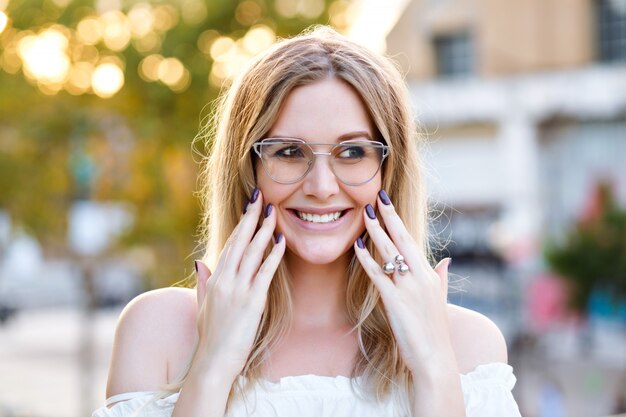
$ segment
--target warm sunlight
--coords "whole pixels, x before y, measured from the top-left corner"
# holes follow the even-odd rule
[[[96,67],[91,78],[91,85],[94,92],[99,96],[103,98],[108,98],[116,94],[122,87],[124,83],[124,75],[120,67],[113,63],[105,63]]]
[[[44,84],[62,84],[68,75],[70,67],[70,60],[67,54],[68,44],[68,39],[62,32],[53,28],[49,28],[38,35],[30,35],[26,36],[19,41],[17,48],[18,54],[22,61],[25,74],[30,78]]]

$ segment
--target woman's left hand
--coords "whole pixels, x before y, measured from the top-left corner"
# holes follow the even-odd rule
[[[366,206],[363,214],[367,231],[384,262],[392,262],[396,268],[392,274],[388,275],[383,271],[382,265],[376,262],[360,240],[355,241],[355,252],[364,269],[379,291],[401,354],[408,368],[414,373],[445,370],[458,372],[450,338],[447,313],[447,295],[449,258],[444,259],[433,269],[430,265],[422,248],[409,233],[394,208],[385,192],[381,191],[379,195],[378,208],[387,231],[382,228],[371,205]],[[402,255],[409,270],[404,273],[399,272],[396,255]]]

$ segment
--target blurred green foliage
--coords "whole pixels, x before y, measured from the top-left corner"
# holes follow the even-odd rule
[[[328,23],[330,0],[321,0],[321,8],[313,16],[293,9],[288,17],[276,7],[292,7],[283,1],[261,0],[230,1],[226,0],[144,1],[149,7],[168,6],[178,17],[173,26],[160,32],[158,44],[142,52],[133,41],[120,50],[111,50],[102,41],[95,44],[100,59],[111,58],[123,64],[124,86],[111,98],[102,98],[89,91],[81,94],[71,94],[64,89],[52,94],[26,74],[16,61],[16,37],[29,33],[36,34],[46,27],[66,28],[72,42],[70,54],[80,54],[81,50],[75,43],[78,22],[87,17],[102,14],[97,9],[117,2],[83,0],[11,0],[5,10],[9,23],[0,36],[0,180],[0,208],[9,214],[14,226],[36,236],[50,255],[66,253],[67,213],[73,202],[81,198],[107,202],[128,202],[133,209],[135,221],[132,230],[118,242],[118,248],[149,247],[157,263],[150,272],[152,285],[163,285],[177,281],[190,271],[191,253],[197,249],[195,232],[199,216],[199,206],[195,196],[197,166],[191,144],[199,129],[201,118],[210,114],[219,90],[208,78],[215,61],[206,50],[200,51],[199,38],[207,34],[240,39],[255,25],[265,25],[280,37],[290,36],[315,23]],[[190,82],[185,91],[175,92],[162,82],[149,82],[140,76],[139,63],[149,54],[178,58],[189,72]],[[139,2],[124,1],[120,12],[126,13]],[[184,15],[190,4],[201,12]],[[83,58],[72,56],[72,62]]]
[[[549,267],[567,282],[570,290],[569,297],[570,307],[579,312],[586,312],[589,300],[593,292],[599,290],[611,294],[615,305],[626,301],[626,209],[620,207],[614,196],[610,185],[602,183],[598,185],[593,198],[593,205],[587,214],[569,231],[563,244],[552,244],[547,247],[545,254]]]

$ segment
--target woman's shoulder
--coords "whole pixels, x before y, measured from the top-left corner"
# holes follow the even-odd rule
[[[107,397],[126,392],[159,390],[162,385],[170,382],[182,362],[190,355],[195,335],[195,326],[197,307],[195,290],[173,287],[149,291],[134,298],[123,310],[117,323],[107,389]]]
[[[123,310],[120,316],[120,320],[124,320],[129,316],[132,318],[143,318],[144,315],[149,314],[151,318],[153,314],[164,314],[172,312],[173,310],[179,313],[186,313],[195,312],[197,308],[196,303],[196,293],[193,289],[177,287],[168,287],[153,290],[142,293],[129,302]]]
[[[195,325],[197,310],[196,294],[193,289],[170,287],[148,291],[139,295],[129,302],[120,315],[117,326],[116,336],[120,335],[120,332],[129,332],[133,334],[138,334],[145,338],[152,336],[162,339],[164,335],[169,335],[173,332],[188,331],[187,327]]]
[[[501,331],[493,321],[484,315],[472,310],[448,303],[448,315],[452,342],[461,374],[464,374],[472,371],[481,365],[497,362],[508,363],[506,343]]]

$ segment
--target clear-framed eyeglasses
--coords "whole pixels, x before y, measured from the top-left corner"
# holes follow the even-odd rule
[[[376,176],[389,152],[389,146],[377,141],[363,140],[349,140],[334,144],[307,142],[301,139],[283,138],[266,138],[254,144],[253,149],[260,159],[263,167],[268,176],[276,182],[283,184],[290,184],[298,182],[306,176],[313,166],[318,155],[325,155],[330,158],[329,165],[336,178],[347,185],[355,186],[365,184]],[[314,151],[312,146],[329,148],[326,152]]]

